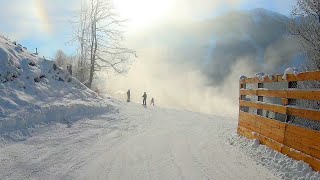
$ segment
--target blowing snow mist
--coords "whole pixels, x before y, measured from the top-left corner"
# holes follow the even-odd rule
[[[105,85],[106,92],[120,99],[126,100],[126,90],[131,89],[131,95],[134,102],[142,103],[142,92],[147,92],[149,102],[153,96],[156,106],[184,109],[199,112],[231,117],[236,117],[238,112],[238,105],[239,79],[240,75],[253,76],[256,72],[275,73],[281,73],[286,67],[299,61],[298,57],[299,48],[293,38],[286,36],[286,25],[289,19],[282,15],[261,9],[247,12],[234,12],[209,20],[168,22],[143,32],[130,35],[127,41],[128,46],[137,50],[139,58],[132,66],[127,75],[107,76]],[[260,20],[256,21],[259,16]]]

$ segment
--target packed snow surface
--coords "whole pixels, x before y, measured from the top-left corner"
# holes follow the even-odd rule
[[[76,121],[69,126],[65,124],[58,123],[34,127],[31,135],[26,140],[17,142],[7,141],[0,146],[0,179],[135,179],[139,180],[148,179],[256,179],[309,179],[319,179],[319,174],[313,171],[307,164],[293,160],[262,145],[257,141],[251,141],[236,135],[232,136],[238,124],[232,119],[215,116],[204,115],[192,112],[163,109],[155,107],[146,108],[136,104],[120,104],[118,112],[107,112],[103,114],[93,114],[89,117]]]
[[[37,127],[33,130],[33,134],[23,142],[8,142],[0,147],[0,179],[114,179],[135,179],[139,180],[148,179],[228,179],[279,179],[264,166],[257,166],[255,161],[228,143],[228,138],[236,126],[236,121],[226,118],[203,115],[192,112],[162,109],[154,107],[145,108],[140,105],[132,104],[122,104],[118,112],[108,113],[83,119],[75,122],[69,127],[67,125],[58,123],[54,125]]]

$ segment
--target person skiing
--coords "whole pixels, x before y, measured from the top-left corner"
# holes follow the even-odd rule
[[[130,102],[130,88],[127,92],[127,102]]]
[[[146,103],[147,95],[145,91],[142,97],[143,97],[143,104],[141,105],[146,105]]]
[[[154,98],[152,97],[150,104],[151,105],[155,106],[154,105]]]

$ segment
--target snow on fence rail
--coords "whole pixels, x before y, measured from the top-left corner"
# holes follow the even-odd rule
[[[280,75],[270,76],[241,79],[240,84],[239,114],[238,133],[239,134],[251,139],[259,139],[261,143],[270,147],[297,160],[303,160],[316,170],[320,171],[320,130],[311,126],[301,127],[296,125],[295,121],[309,121],[316,125],[320,125],[320,70],[313,72],[306,72],[295,75],[289,74],[284,76]],[[286,87],[277,90],[264,88],[271,84],[282,83],[286,83]],[[268,98],[278,98],[279,105],[273,102],[263,102]],[[311,104],[311,108],[302,107],[300,101],[307,101],[308,104]],[[247,86],[258,84],[258,88],[252,88],[248,89]],[[257,101],[254,101],[247,96],[252,96],[257,97]],[[271,112],[276,115],[272,117],[269,115]]]

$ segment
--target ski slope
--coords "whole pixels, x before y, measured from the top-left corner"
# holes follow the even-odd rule
[[[235,130],[237,125],[235,120],[221,117],[205,115],[186,111],[171,110],[154,107],[143,108],[140,104],[119,104],[119,112],[101,114],[88,117],[75,122],[70,126],[58,123],[50,125],[45,125],[36,127],[29,138],[24,141],[14,142],[8,142],[0,146],[0,179],[125,179],[135,179],[139,180],[150,179],[229,179],[279,179],[265,167],[259,165],[244,153],[228,143],[228,138]]]

